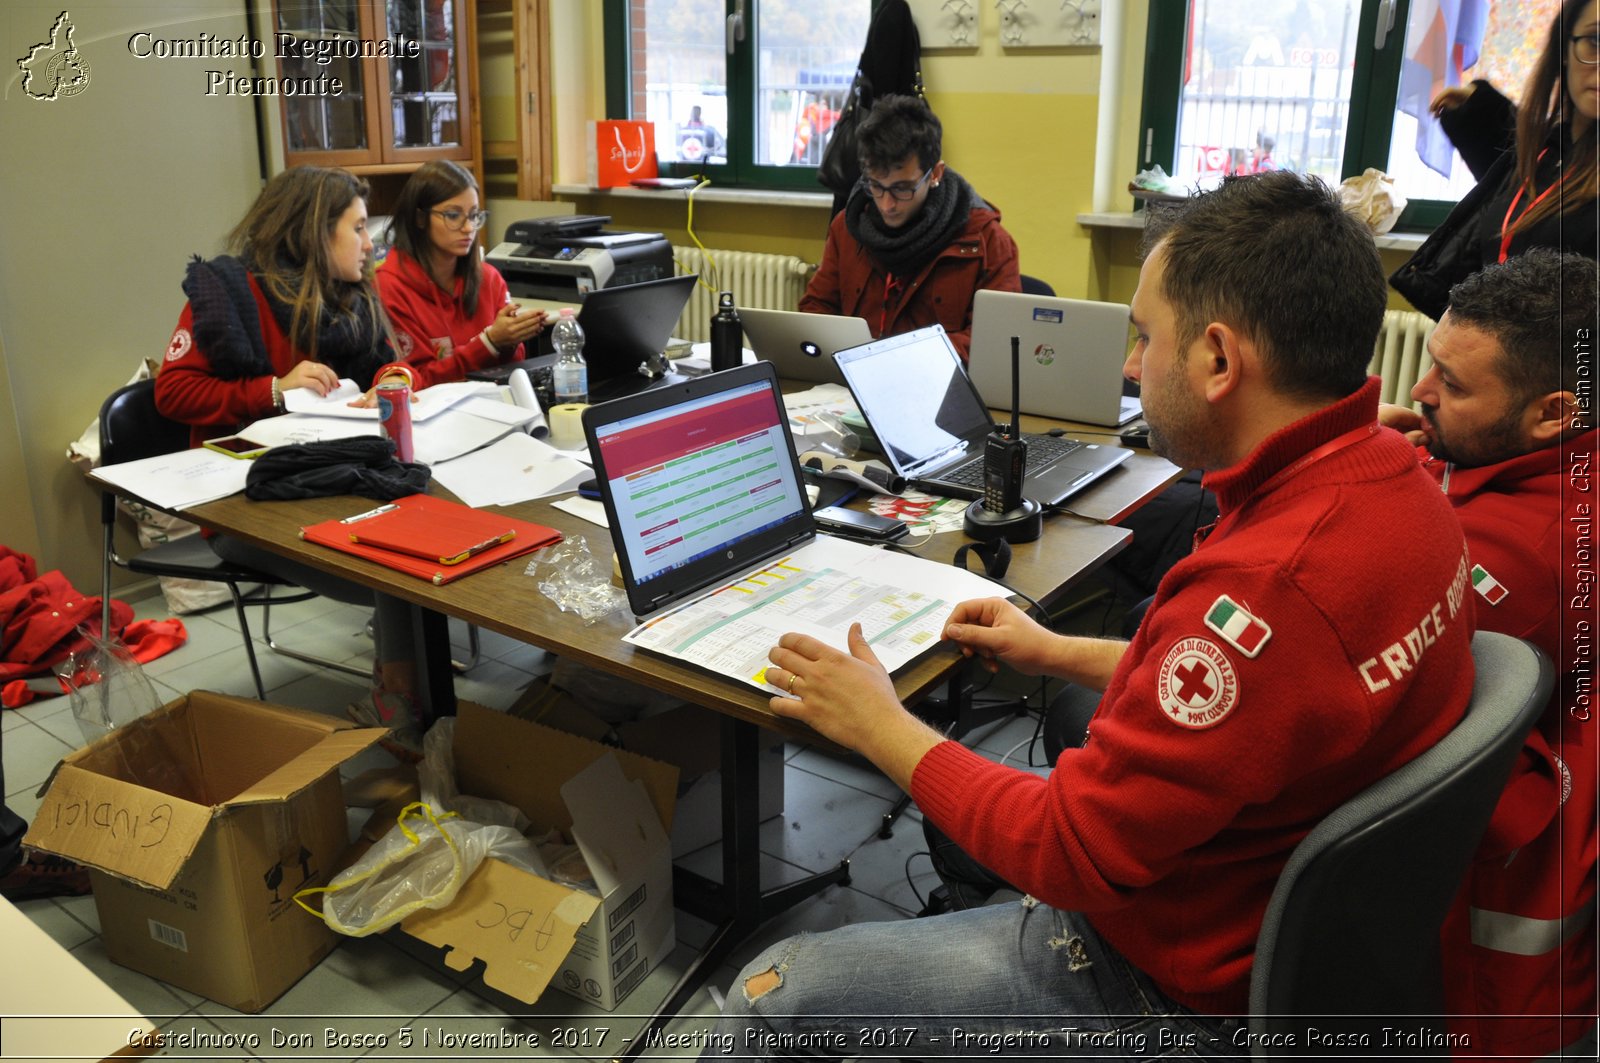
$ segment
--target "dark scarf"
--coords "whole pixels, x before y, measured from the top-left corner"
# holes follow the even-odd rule
[[[866,251],[894,277],[908,279],[915,276],[952,242],[965,225],[972,210],[987,206],[967,181],[947,166],[940,185],[929,189],[921,210],[908,224],[896,230],[883,225],[877,209],[863,184],[858,183],[852,191],[845,208],[847,229]]]
[[[197,256],[191,260],[182,286],[193,311],[193,333],[196,344],[205,351],[214,374],[223,379],[240,379],[276,373],[264,343],[257,305],[249,284],[249,271],[238,258],[223,255],[206,262]],[[370,313],[367,301],[357,298],[349,308],[324,307],[318,326],[318,361],[334,369],[338,376],[353,379],[363,390],[370,387],[377,369],[394,359],[390,345]],[[288,336],[294,309],[276,299],[264,284],[260,287],[282,331]]]

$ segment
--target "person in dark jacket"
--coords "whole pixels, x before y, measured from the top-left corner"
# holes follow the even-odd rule
[[[860,127],[858,144],[863,177],[852,192],[845,210],[833,219],[820,265],[799,304],[800,311],[864,318],[874,337],[898,334],[942,323],[963,360],[968,358],[973,298],[979,288],[1020,292],[1017,245],[1001,224],[1001,214],[942,160],[942,127],[923,99],[894,95],[880,98]]]
[[[1483,267],[1539,246],[1597,258],[1598,208],[1596,117],[1600,114],[1600,4],[1595,0],[1567,0],[1551,25],[1544,48],[1526,84],[1520,110],[1485,81],[1441,92],[1433,102],[1434,111],[1479,182],[1407,263],[1391,277],[1391,284],[1418,309],[1436,320],[1445,312],[1451,287]]]

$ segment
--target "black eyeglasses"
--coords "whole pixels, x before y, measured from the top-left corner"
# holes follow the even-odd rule
[[[928,180],[933,170],[925,170],[921,178],[915,182],[900,182],[890,185],[884,185],[862,175],[862,185],[874,201],[886,195],[898,202],[910,201]]]
[[[1591,33],[1589,34],[1573,35],[1569,38],[1574,58],[1579,62],[1586,65],[1595,65],[1600,62],[1600,34]]]
[[[485,210],[479,209],[467,212],[456,209],[430,210],[429,213],[440,218],[448,229],[452,231],[462,231],[469,221],[475,229],[481,229],[486,221],[489,213]]]

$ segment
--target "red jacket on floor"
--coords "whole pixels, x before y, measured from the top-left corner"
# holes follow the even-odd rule
[[[457,277],[451,294],[440,288],[416,260],[398,249],[391,249],[374,275],[379,294],[394,329],[400,357],[416,374],[415,386],[419,389],[435,383],[463,380],[467,371],[523,358],[523,344],[497,355],[484,344],[481,334],[510,299],[505,281],[494,266],[483,262],[476,314],[468,315],[460,298],[464,282]]]
[[[1458,468],[1420,452],[1426,470],[1439,482],[1462,524],[1475,570],[1478,626],[1529,640],[1548,654],[1560,677],[1549,705],[1529,739],[1491,821],[1463,896],[1444,927],[1447,1006],[1456,1016],[1451,1027],[1470,1041],[1459,1057],[1534,1058],[1554,1054],[1594,1026],[1597,1006],[1595,916],[1600,753],[1593,695],[1595,608],[1593,553],[1597,432],[1592,430],[1572,440],[1488,467]]]
[[[1084,746],[1064,752],[1047,778],[995,764],[952,741],[935,746],[915,768],[911,793],[926,815],[988,869],[1052,906],[1085,912],[1100,935],[1174,999],[1206,1015],[1244,1014],[1256,940],[1271,892],[1293,848],[1333,808],[1437,742],[1459,720],[1471,695],[1473,619],[1464,543],[1457,523],[1400,434],[1375,427],[1378,383],[1374,377],[1359,392],[1272,435],[1240,464],[1206,476],[1222,515],[1207,539],[1168,572],[1098,706]],[[1399,512],[1408,515],[1403,533],[1393,526]]]

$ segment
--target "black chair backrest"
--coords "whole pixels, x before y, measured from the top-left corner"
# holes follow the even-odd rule
[[[1020,289],[1022,293],[1050,297],[1055,297],[1055,290],[1050,284],[1038,278],[1027,275],[1020,275]]]
[[[1373,1051],[1348,1054],[1394,1054],[1381,1048],[1380,1026],[1396,1026],[1395,1016],[1419,1016],[1405,1021],[1406,1028],[1443,1032],[1440,928],[1523,743],[1548,700],[1554,678],[1550,662],[1535,646],[1509,636],[1479,631],[1472,644],[1476,678],[1471,702],[1461,722],[1432,748],[1331,812],[1295,849],[1275,889],[1258,940],[1250,993],[1251,1030],[1256,1033],[1294,1033],[1297,1051],[1280,1046],[1256,1049],[1256,1056],[1327,1053],[1333,1049],[1307,1045],[1307,1017],[1350,1016],[1319,1028],[1370,1036]]]
[[[154,380],[143,380],[119,388],[106,399],[100,410],[99,425],[102,464],[117,464],[186,449],[190,446],[190,428],[166,417],[157,410],[154,397]]]

